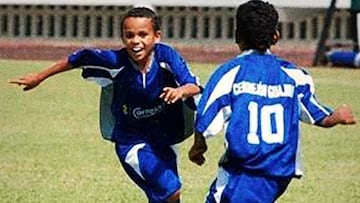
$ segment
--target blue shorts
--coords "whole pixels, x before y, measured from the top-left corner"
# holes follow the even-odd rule
[[[145,143],[140,143],[132,145],[115,144],[116,152],[121,163],[128,176],[145,192],[150,203],[156,203],[165,202],[170,196],[181,188],[180,180],[177,169],[177,154],[171,146],[165,147],[154,147]]]
[[[207,195],[206,203],[273,203],[286,189],[292,178],[271,178],[260,176],[255,176],[248,173],[233,173],[228,171],[223,168],[220,168],[217,176],[210,187],[208,197]]]

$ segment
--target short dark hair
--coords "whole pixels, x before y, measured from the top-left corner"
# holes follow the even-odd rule
[[[274,42],[273,38],[277,31],[278,21],[279,17],[277,12],[272,4],[258,0],[252,0],[240,5],[237,10],[236,17],[236,26],[235,37],[236,43],[242,43],[243,49],[255,49],[263,51],[270,47]]]
[[[144,7],[137,7],[133,8],[128,11],[123,15],[120,26],[121,26],[120,29],[121,36],[123,36],[123,26],[125,19],[132,17],[142,17],[149,18],[151,19],[153,24],[153,28],[155,32],[160,30],[160,22],[159,18],[154,11],[148,8]]]

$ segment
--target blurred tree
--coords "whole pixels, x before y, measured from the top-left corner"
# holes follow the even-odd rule
[[[353,50],[358,52],[359,50],[359,32],[360,26],[358,22],[360,17],[359,13],[360,11],[360,0],[351,0],[351,5],[350,9],[351,21],[352,37],[353,43]]]
[[[325,44],[327,39],[328,39],[331,22],[333,14],[336,8],[336,0],[331,0],[331,2],[329,8],[328,8],[326,13],[324,25],[319,41],[315,55],[313,63],[314,66],[316,66],[320,64],[324,64],[326,60],[325,54],[326,48]],[[360,1],[360,0],[352,0],[355,1]]]

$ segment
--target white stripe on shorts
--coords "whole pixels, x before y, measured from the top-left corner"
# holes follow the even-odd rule
[[[220,167],[218,171],[216,183],[216,192],[214,194],[214,199],[215,199],[217,203],[220,203],[221,197],[222,194],[224,189],[228,182],[229,177],[229,173],[221,167]]]
[[[125,162],[130,165],[141,178],[145,180],[145,179],[141,173],[139,165],[138,152],[139,150],[145,146],[145,143],[141,143],[133,146],[129,151],[126,156]]]

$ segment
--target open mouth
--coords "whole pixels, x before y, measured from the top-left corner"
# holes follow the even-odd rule
[[[132,52],[136,54],[142,51],[144,49],[139,47],[134,47],[133,49],[132,47]]]

